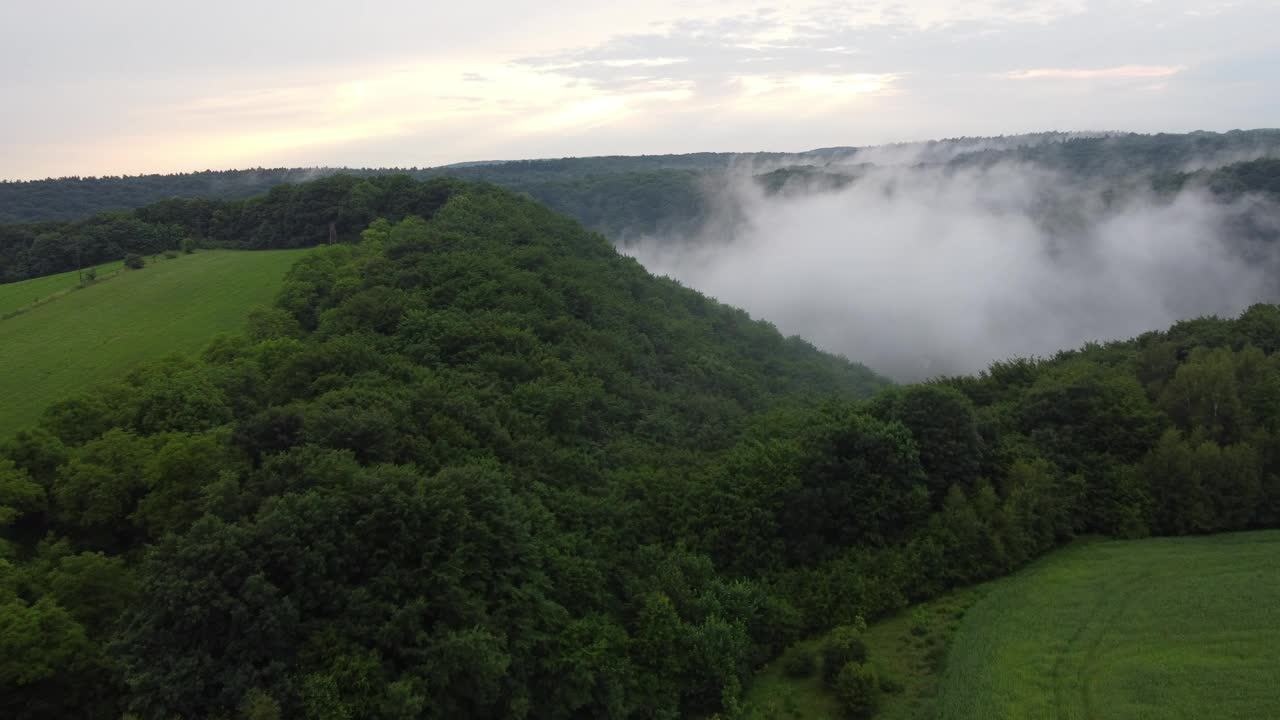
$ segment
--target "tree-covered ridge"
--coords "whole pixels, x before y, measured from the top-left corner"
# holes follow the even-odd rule
[[[1227,198],[1235,198],[1252,193],[1269,197],[1274,200],[1280,200],[1280,158],[1260,158],[1232,164],[1219,168],[1187,172],[1173,173],[1157,176],[1154,181],[1155,189],[1166,192],[1174,192],[1193,185],[1204,187],[1216,195]]]
[[[82,220],[0,225],[0,282],[11,282],[116,260],[129,253],[152,254],[181,247],[185,242],[213,247],[259,249],[307,247],[330,241],[353,242],[364,225],[377,216],[398,220],[412,214],[427,217],[450,196],[459,181],[442,177],[419,183],[403,173],[367,177],[339,174],[294,185],[281,183],[265,194],[243,200],[169,199],[132,211],[105,212]],[[684,170],[658,170],[530,182],[519,185],[521,191],[623,244],[635,236],[695,237],[718,212],[731,214],[736,208],[717,206],[715,177]],[[1140,192],[1148,185],[1158,193],[1167,196],[1189,187],[1202,187],[1227,200],[1250,194],[1280,198],[1280,160],[1264,158],[1196,172],[1158,174],[1143,181]],[[790,166],[753,176],[766,193],[807,193],[838,190],[858,180],[874,166],[858,165],[819,170],[808,166]],[[1273,208],[1261,205],[1249,215],[1252,223],[1235,230],[1240,239],[1273,237]],[[1135,189],[1132,184],[1115,186],[1103,194],[1113,203]]]
[[[221,248],[270,249],[305,247],[327,243],[331,238],[345,242],[356,241],[361,230],[376,216],[397,220],[412,215],[428,217],[452,194],[459,181],[442,177],[419,182],[404,174],[380,174],[369,177],[339,174],[297,184],[277,184],[264,194],[239,201],[212,198],[168,199],[131,211],[104,212],[82,220],[0,225],[0,282],[10,282],[93,265],[120,258],[129,253],[152,254],[190,244]],[[519,188],[551,207],[617,239],[629,234],[692,233],[711,211],[700,176],[686,171],[662,170],[652,172],[581,176],[567,180],[535,181],[522,184]]]
[[[1072,137],[1059,141],[1024,145],[1014,148],[984,149],[958,156],[949,164],[962,167],[987,166],[1011,161],[1032,164],[1079,178],[1100,178],[1166,174],[1280,155],[1280,129],[1235,130],[1224,133],[1209,132],[1140,134],[1136,133],[1112,134],[1095,137]]]
[[[794,157],[779,153],[697,153],[684,155],[616,156],[462,164],[428,168],[262,168],[155,175],[104,177],[70,177],[25,181],[0,181],[0,223],[15,223],[81,219],[101,212],[128,210],[171,199],[241,200],[266,193],[280,184],[299,184],[339,174],[367,177],[406,175],[418,180],[445,177],[493,183],[518,190],[536,192],[538,187],[570,184],[583,179],[617,175],[682,174],[722,170],[742,157],[763,161]]]
[[[412,215],[430,217],[457,189],[460,181],[442,178],[418,183],[404,174],[365,178],[348,175],[335,175],[302,183],[276,185],[267,193],[242,200],[221,200],[201,198],[163,200],[135,210],[102,213],[79,221],[0,225],[0,281],[13,281],[96,264],[131,253],[152,254],[180,247],[186,239],[201,246],[246,249],[274,249],[306,247],[327,243],[332,239],[351,242],[376,217],[399,219]]]
[[[329,168],[300,169],[280,168],[257,168],[253,169],[110,177],[64,177],[25,181],[0,181],[0,222],[10,223],[81,219],[102,212],[134,209],[166,199],[179,198],[241,199],[260,194],[279,184],[304,182],[338,172]]]
[[[732,167],[748,167],[764,173],[781,166],[820,168],[898,162],[969,167],[1008,162],[1031,163],[1080,178],[1185,172],[1196,167],[1280,155],[1280,130],[1238,130],[1225,133],[1145,134],[1130,133],[1080,134],[1053,132],[994,137],[967,137],[883,146],[822,148],[798,153],[760,152],[584,157],[536,160],[466,163],[430,168],[273,168],[112,177],[69,177],[27,181],[0,181],[0,223],[79,220],[101,212],[133,209],[174,198],[239,200],[262,194],[283,183],[296,184],[336,174],[370,177],[405,174],[419,180],[445,176],[492,183],[529,193],[599,230],[609,229],[556,204],[554,198],[576,183],[611,177],[610,182],[626,182],[625,175],[644,183],[667,174],[668,179],[691,173],[717,175]],[[656,217],[649,215],[644,220],[652,225]]]
[[[177,248],[185,239],[218,247],[275,248],[308,246],[329,241],[331,222],[337,239],[350,242],[374,216],[397,220],[414,213],[426,216],[448,195],[451,178],[490,182],[528,195],[622,244],[640,236],[696,237],[720,220],[741,212],[723,192],[741,174],[749,172],[767,193],[804,193],[839,190],[887,163],[957,173],[1003,163],[1038,166],[1116,202],[1135,192],[1173,193],[1189,186],[1203,186],[1227,200],[1252,192],[1276,197],[1280,130],[1176,135],[1112,135],[1088,138],[1054,133],[1002,138],[965,138],[877,148],[831,148],[790,155],[775,153],[702,153],[686,155],[581,158],[477,164],[408,170],[278,169],[114,178],[79,178],[0,184],[0,220],[40,220],[36,222],[0,224],[0,282],[10,282],[117,259],[130,252],[150,253]],[[1270,211],[1258,210],[1238,235],[1269,237]],[[420,195],[414,180],[432,180],[430,197]]]
[[[495,187],[452,184],[430,218],[372,222],[359,244],[323,248],[294,267],[275,306],[252,314],[244,336],[218,339],[198,361],[167,361],[49,410],[39,428],[11,439],[0,452],[0,702],[7,717],[117,716],[126,709],[143,717],[672,717],[733,711],[755,668],[802,634],[877,615],[956,585],[1005,573],[1079,532],[1179,534],[1280,523],[1280,308],[1259,305],[1237,320],[1200,319],[1132,340],[1036,360],[999,362],[983,375],[886,390],[873,374],[645,270],[572,221]]]

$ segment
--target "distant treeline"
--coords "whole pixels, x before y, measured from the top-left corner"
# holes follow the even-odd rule
[[[859,152],[852,148],[834,148],[796,155],[768,153],[579,158],[485,164],[407,171],[387,170],[279,169],[94,179],[70,179],[0,184],[0,220],[42,218],[40,222],[0,224],[0,282],[10,282],[117,259],[128,253],[150,253],[177,248],[186,239],[212,246],[246,248],[302,247],[327,242],[331,222],[340,241],[351,241],[374,216],[397,220],[413,213],[425,216],[450,193],[450,178],[489,182],[523,192],[618,242],[645,235],[694,236],[714,214],[724,172],[736,163],[763,173],[756,178],[767,192],[835,190],[850,184],[872,165],[858,164]],[[1059,139],[1021,146],[1010,138],[987,150],[979,140],[940,141],[917,148],[920,158],[942,158],[949,142],[965,151],[938,166],[951,171],[1009,161],[1032,163],[1122,192],[1152,188],[1165,194],[1199,184],[1226,198],[1256,191],[1280,199],[1280,158],[1260,158],[1204,170],[1193,170],[1195,162],[1280,152],[1280,131],[1238,131],[1224,134],[1134,135]],[[1232,231],[1242,235],[1276,235],[1273,219],[1254,212]],[[415,190],[414,180],[431,180],[432,191]],[[106,207],[143,205],[134,210],[98,211]],[[784,167],[767,172],[769,162]]]
[[[0,224],[0,282],[8,282],[70,270],[120,258],[129,253],[149,254],[179,248],[185,239],[207,247],[255,249],[306,247],[328,242],[331,222],[338,241],[352,241],[375,216],[397,220],[410,215],[428,217],[450,194],[459,181],[444,176],[417,183],[407,174],[378,174],[366,177],[337,173],[297,184],[277,184],[262,195],[240,200],[209,198],[177,198],[159,201],[135,210],[102,212],[82,220]],[[593,229],[621,238],[627,234],[690,231],[708,214],[708,201],[697,174],[679,169],[609,175],[589,175],[561,181],[530,182],[522,189],[552,208],[569,214]]]
[[[404,175],[420,180],[446,176],[475,181],[490,182],[523,191],[546,184],[570,182],[597,176],[657,173],[662,171],[695,172],[725,169],[740,155],[727,153],[700,153],[683,155],[595,157],[471,164],[433,168],[265,168],[158,175],[106,177],[70,177],[28,181],[0,181],[0,223],[34,222],[52,220],[79,220],[100,212],[132,209],[175,198],[200,198],[210,200],[240,200],[265,193],[279,184],[305,182],[337,174],[365,177]],[[785,157],[781,154],[760,153],[748,155],[752,158]]]
[[[772,166],[805,166],[821,168],[831,164],[874,162],[893,156],[923,164],[988,165],[1006,161],[1027,162],[1075,175],[1087,177],[1187,172],[1207,163],[1225,164],[1280,154],[1280,130],[1249,130],[1223,133],[1074,135],[1069,133],[1042,133],[991,138],[960,138],[868,148],[836,147],[797,153],[696,153],[677,155],[613,156],[477,163],[429,168],[384,169],[310,168],[276,168],[112,177],[70,177],[0,183],[0,223],[82,219],[99,212],[133,209],[171,198],[242,199],[263,193],[282,183],[297,183],[339,173],[365,177],[404,173],[418,180],[442,176],[493,183],[532,194],[547,203],[535,187],[570,183],[589,177],[666,172],[701,173],[721,171],[735,165],[767,171]]]
[[[1271,156],[1280,156],[1280,129],[1237,130],[1224,133],[1198,132],[1183,134],[1119,134],[1028,145],[1012,149],[986,149],[960,155],[951,162],[957,166],[988,166],[1004,162],[1030,163],[1078,178],[1115,178],[1139,174],[1154,175],[1193,172],[1200,168],[1224,165]]]
[[[173,199],[157,202],[137,210],[100,213],[85,220],[11,225],[0,225],[0,280],[9,281],[55,273],[121,258],[128,253],[148,254],[178,248],[187,237],[203,246],[260,249],[307,247],[329,242],[331,224],[338,240],[351,241],[375,218],[430,217],[453,193],[461,181],[443,178],[420,183],[403,174],[364,178],[348,175],[333,175],[302,183],[277,185],[265,194],[244,200]]]
[[[667,718],[734,714],[757,668],[799,637],[890,612],[953,587],[1001,575],[1083,532],[1129,537],[1280,526],[1280,307],[1259,304],[1233,320],[1202,318],[1136,338],[1038,359],[999,361],[982,375],[889,389],[873,374],[645,270],[573,221],[493,186],[436,181],[396,186],[431,217],[372,222],[358,243],[320,249],[294,266],[274,307],[252,313],[244,336],[219,338],[196,360],[172,359],[51,407],[39,425],[0,446],[0,714],[16,719],[61,717],[412,718]],[[320,234],[314,218],[298,227]]]

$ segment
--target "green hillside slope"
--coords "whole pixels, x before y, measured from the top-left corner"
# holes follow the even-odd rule
[[[306,250],[258,252],[212,251],[155,262],[141,270],[126,272],[0,322],[0,423],[0,436],[9,434],[33,421],[50,402],[62,399],[97,382],[120,376],[134,365],[172,353],[197,351],[216,333],[241,329],[248,308],[271,302],[289,266]],[[17,298],[42,297],[61,288],[70,277],[56,276],[1,287],[0,301],[12,306]]]
[[[1221,718],[1273,718],[1280,705],[1280,573],[1276,573],[1280,531],[1221,536],[1098,543],[1062,551],[1023,573],[1000,582],[969,611],[956,636],[942,684],[939,706],[941,718],[957,720],[1015,718]]]
[[[80,272],[70,271],[17,282],[0,284],[0,316],[4,316],[34,304],[47,301],[56,296],[73,290],[79,284]],[[118,260],[93,267],[99,277],[103,277],[122,268],[123,262]]]

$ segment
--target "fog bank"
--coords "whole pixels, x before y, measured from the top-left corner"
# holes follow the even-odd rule
[[[1027,166],[1001,166],[954,173],[922,168],[881,168],[839,191],[815,192],[793,187],[767,196],[745,171],[722,188],[723,220],[711,222],[697,238],[645,238],[622,248],[651,269],[776,324],[785,334],[795,334],[901,381],[983,369],[993,360],[1015,356],[1044,356],[1094,340],[1123,339],[1194,316],[1235,314],[1252,303],[1276,299],[1267,279],[1274,252],[1260,256],[1227,228],[1244,208],[1220,203],[1194,188],[1164,199],[1137,192],[1124,201],[1109,197],[1103,188],[1075,187],[1061,178]]]

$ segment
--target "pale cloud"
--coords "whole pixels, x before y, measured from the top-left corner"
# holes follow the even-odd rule
[[[633,67],[659,67],[689,62],[687,58],[633,58],[631,59],[608,60],[601,63],[608,67],[620,68]]]
[[[833,106],[892,92],[897,77],[889,74],[815,75],[785,76],[749,75],[734,77],[734,82],[741,88],[743,94],[733,100],[734,106],[743,110],[764,111],[772,110],[780,114],[797,116],[824,111]]]
[[[1006,73],[1005,77],[1018,80],[1037,79],[1093,80],[1098,79],[1145,79],[1170,77],[1186,70],[1184,66],[1127,65],[1114,67],[1089,69],[1045,68],[1017,71]]]

